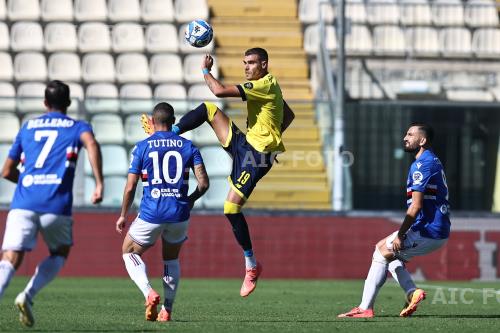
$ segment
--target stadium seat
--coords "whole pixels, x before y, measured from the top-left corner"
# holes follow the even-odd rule
[[[81,81],[81,74],[80,59],[76,53],[70,53],[62,52],[60,53],[55,53],[50,56],[48,62],[48,75],[50,80],[75,81]]]
[[[484,28],[475,30],[472,40],[472,49],[474,53],[477,57],[492,58],[496,58],[500,57],[500,29],[494,28]]]
[[[189,109],[193,109],[201,103],[205,101],[210,101],[217,105],[219,109],[223,110],[223,101],[215,96],[205,84],[195,84],[190,86],[188,90],[188,99],[190,102]]]
[[[0,131],[0,142],[5,142],[12,143],[19,130],[20,126],[18,117],[14,113],[8,112],[0,112],[0,124],[2,124],[2,131]]]
[[[70,89],[71,104],[67,110],[67,114],[70,116],[78,116],[79,108],[79,102],[83,102],[84,100],[84,92],[82,87],[80,84],[71,82],[67,82],[68,85]]]
[[[172,0],[142,0],[142,18],[144,22],[174,22],[174,11],[173,7]]]
[[[168,52],[172,52],[176,53],[178,51],[179,45],[177,38],[177,30],[173,24],[151,24],[147,27],[145,36],[146,42],[146,47],[147,51],[151,53]]]
[[[207,20],[209,13],[208,6],[206,0],[185,0],[181,1],[175,1],[175,7],[174,5],[175,13],[175,17],[177,22],[189,22],[196,19],[200,19]]]
[[[170,82],[179,82],[179,83],[183,81],[183,67],[179,55],[175,54],[157,54],[153,55],[150,61],[150,65],[151,79],[153,83]]]
[[[49,23],[45,28],[45,34],[44,32],[45,42],[45,47],[46,51],[51,52],[63,51],[76,52],[78,43],[77,39],[75,26],[71,23]]]
[[[42,0],[41,5],[41,15],[43,20],[47,22],[60,21],[73,21],[73,5],[72,0],[56,0],[58,1],[50,0]]]
[[[495,4],[495,1],[489,0],[468,0],[465,4],[465,23],[472,27],[477,27],[490,26],[495,27],[499,25],[498,11]]]
[[[184,37],[185,31],[187,24],[184,24],[180,26],[178,34],[179,48],[179,50],[183,53],[212,53],[214,49],[214,40],[211,41],[208,45],[204,47],[198,48],[192,46],[187,43]]]
[[[224,204],[226,198],[230,188],[229,183],[226,177],[215,177],[210,179],[210,186],[207,192],[204,196],[203,203],[206,208],[213,209],[218,209],[222,211]]]
[[[8,16],[11,21],[30,20],[34,21],[39,19],[40,13],[39,0],[8,0],[7,6]]]
[[[398,26],[382,25],[374,27],[373,40],[373,44],[375,53],[379,54],[394,55],[403,55],[406,50],[405,40],[403,31]]]
[[[86,90],[85,107],[87,111],[91,113],[106,112],[119,112],[118,88],[113,84],[107,83],[94,83],[87,86]]]
[[[440,31],[439,37],[440,49],[444,56],[453,57],[463,57],[471,55],[471,35],[469,30],[465,28],[456,27],[454,28],[445,28]]]
[[[185,87],[183,85],[174,83],[165,83],[157,86],[154,91],[154,98],[156,102],[168,102],[174,108],[176,116],[184,114],[188,111],[188,104],[186,101],[187,95]]]
[[[122,176],[127,174],[128,168],[129,163],[127,153],[124,147],[120,145],[105,145],[107,144],[101,146],[103,172],[103,176]],[[92,175],[92,169],[89,161],[87,156],[82,156],[85,164],[84,169],[86,175]]]
[[[193,130],[192,131],[192,141],[199,147],[213,145],[219,145],[219,142],[212,128],[209,124],[205,122],[204,124],[199,127]],[[196,104],[199,105],[200,103]]]
[[[45,81],[47,78],[47,66],[45,57],[42,53],[34,52],[25,52],[17,54],[14,60],[14,76],[17,81]]]
[[[421,56],[439,56],[439,45],[438,34],[436,29],[431,27],[414,27],[406,30],[407,46],[408,44],[410,54]]]
[[[300,21],[306,24],[310,24],[319,22],[319,6],[320,0],[300,0],[298,9],[299,13],[298,14]],[[334,14],[334,10],[330,3],[323,6],[322,11],[325,22],[331,23],[333,22]]]
[[[128,116],[125,120],[125,127],[124,125],[125,133],[125,142],[130,145],[135,145],[137,142],[147,138],[147,134],[144,131],[140,123],[141,114],[135,114]]]
[[[434,25],[441,26],[464,26],[464,12],[462,2],[461,0],[435,0],[432,5],[432,13],[433,21]]]
[[[398,24],[400,19],[399,7],[396,0],[371,0],[367,2],[367,14],[369,23],[374,25],[391,24]]]
[[[127,113],[150,113],[153,108],[152,93],[151,88],[148,84],[136,83],[130,83],[123,85],[120,89],[120,103],[122,112]]]
[[[85,82],[113,82],[115,79],[115,72],[113,59],[111,55],[106,53],[91,53],[83,56],[82,63],[82,77]]]
[[[14,73],[12,59],[9,53],[1,52],[0,53],[0,80],[6,81],[10,81],[12,78]]]
[[[91,122],[96,138],[101,144],[122,144],[124,140],[124,131],[121,118],[117,115],[113,114],[97,114],[92,117]]]
[[[6,7],[5,0],[0,0],[0,20],[4,20],[6,19],[7,13]]]
[[[8,82],[0,82],[0,111],[11,111],[15,110],[16,103],[15,99],[16,93],[15,95],[15,90],[12,84]]]
[[[114,25],[112,32],[112,45],[113,51],[117,53],[126,52],[143,52],[145,46],[143,29],[142,29],[141,25],[134,23],[119,23]]]
[[[141,13],[139,2],[139,0],[108,0],[108,16],[109,20],[113,22],[124,21],[139,21]]]
[[[361,23],[359,24],[365,23],[367,19],[366,8],[364,3],[363,0],[347,0],[345,6],[345,16],[353,23]]]
[[[10,40],[8,27],[4,22],[0,22],[0,51],[5,51],[9,49],[10,47]]]
[[[107,21],[107,13],[106,0],[75,0],[74,5],[74,11],[75,19],[82,22],[89,21]]]
[[[200,70],[203,56],[196,54],[191,54],[184,57],[183,70],[183,77],[186,82],[190,84],[200,82],[204,82],[203,74]],[[211,74],[217,79],[219,75],[217,61],[217,57],[213,56],[214,61],[213,66],[211,70]]]
[[[316,56],[318,52],[320,44],[320,28],[318,24],[313,24],[308,26],[307,26],[304,32],[304,49],[307,54],[311,55]],[[331,52],[335,52],[337,48],[336,41],[335,28],[331,25],[325,26],[326,32],[326,46],[327,50]]]
[[[446,97],[448,100],[459,101],[469,101],[486,102],[490,102],[494,100],[493,95],[489,91],[483,90],[475,90],[471,89],[471,90],[462,89],[452,90],[450,89],[446,91]]]
[[[348,54],[358,54],[367,55],[371,54],[373,47],[373,42],[372,37],[366,25],[352,25],[350,31],[346,36],[345,41],[345,49]]]
[[[84,53],[89,52],[107,52],[111,50],[111,44],[110,31],[107,25],[103,23],[95,22],[82,23],[78,32],[78,40],[79,50]]]
[[[400,0],[401,21],[404,26],[421,25],[427,26],[431,24],[432,18],[431,8],[429,4],[428,0]]]
[[[16,187],[16,184],[13,183],[7,180],[2,178],[1,180],[0,178],[0,204],[10,204],[12,200]],[[0,159],[1,161],[5,161],[8,156],[9,151],[11,146],[10,144],[0,144]]]
[[[125,54],[120,54],[116,61],[116,77],[118,81],[122,83],[133,82],[148,82],[150,78],[149,68],[146,56],[140,53],[129,53]]]
[[[12,25],[11,30],[11,35],[10,37],[12,50],[16,52],[27,51],[42,51],[44,42],[42,29],[39,23],[33,22],[17,22]]]
[[[206,170],[209,177],[218,176],[227,176],[231,173],[232,165],[232,160],[228,153],[219,146],[208,146],[200,149],[200,152],[203,158]],[[210,129],[212,132],[212,136],[216,136],[211,128]]]
[[[35,112],[45,112],[44,100],[45,88],[45,84],[37,82],[28,82],[26,83],[22,83],[18,86],[17,91],[17,107],[18,111],[22,113]]]

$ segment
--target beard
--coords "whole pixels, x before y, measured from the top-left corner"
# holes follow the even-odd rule
[[[419,146],[415,147],[407,146],[409,147],[405,146],[403,148],[405,152],[410,153],[416,153],[418,152],[420,148]]]

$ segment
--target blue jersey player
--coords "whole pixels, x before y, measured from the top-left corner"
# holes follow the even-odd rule
[[[361,304],[350,311],[339,315],[339,317],[361,318],[369,318],[374,316],[373,308],[376,296],[385,281],[388,270],[406,293],[406,305],[400,313],[400,317],[407,317],[412,315],[421,301],[425,299],[426,293],[421,289],[417,288],[405,266],[412,257],[424,255],[436,250],[443,246],[447,241],[450,231],[448,192],[444,170],[440,161],[430,148],[434,136],[432,127],[422,123],[416,123],[411,125],[404,138],[404,148],[406,152],[415,154],[415,159],[410,168],[407,181],[407,211],[406,216],[399,230],[378,242],[375,248],[371,266],[365,282]]]
[[[24,290],[15,298],[15,303],[20,311],[20,321],[27,326],[35,324],[31,307],[34,296],[55,277],[63,266],[72,245],[72,190],[77,158],[82,145],[87,149],[89,158],[96,182],[96,186],[91,199],[92,203],[98,203],[102,200],[103,184],[101,155],[99,146],[88,123],[72,119],[66,115],[66,111],[71,102],[69,87],[61,81],[51,81],[45,89],[45,104],[47,111],[44,115],[26,122],[17,135],[2,170],[2,177],[18,184],[15,192],[7,218],[6,227],[2,247],[3,253],[0,265],[0,298],[16,270],[20,266],[26,251],[30,251],[35,247],[38,231],[42,234],[50,253],[37,267],[35,273]]]
[[[172,309],[180,276],[179,252],[186,237],[191,209],[195,201],[207,191],[209,182],[200,152],[192,142],[170,131],[175,120],[173,107],[166,103],[159,103],[153,110],[152,119],[154,133],[146,139],[137,143],[132,152],[131,161],[120,216],[116,223],[116,230],[121,234],[125,226],[126,216],[133,200],[137,184],[140,178],[143,186],[143,194],[138,215],[131,225],[122,245],[123,259],[128,273],[144,295],[146,308],[145,317],[147,321],[170,321]],[[164,300],[160,313],[157,312],[157,306],[160,302],[160,295],[151,288],[146,272],[146,267],[141,257],[144,252],[155,243],[160,235],[162,240],[164,267],[163,285],[164,289]],[[188,196],[189,169],[193,170],[198,183],[196,189]]]

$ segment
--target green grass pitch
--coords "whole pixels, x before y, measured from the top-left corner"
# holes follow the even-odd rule
[[[332,332],[340,331],[357,332],[391,332],[395,331],[412,332],[477,332],[498,331],[500,324],[500,294],[496,298],[491,289],[500,287],[498,283],[460,283],[444,282],[423,284],[429,293],[427,298],[412,318],[398,318],[403,302],[402,290],[392,282],[388,282],[380,292],[375,309],[376,319],[339,319],[335,316],[359,303],[363,281],[261,280],[255,293],[244,299],[239,296],[240,280],[186,279],[181,281],[173,315],[174,321],[169,323],[146,322],[143,318],[143,297],[132,281],[125,279],[75,278],[58,278],[37,296],[34,307],[36,323],[32,329],[23,328],[18,321],[18,314],[13,304],[14,297],[24,286],[27,279],[19,276],[13,280],[0,303],[0,332],[26,331],[45,332],[236,332]],[[161,293],[161,280],[156,278],[153,285]]]

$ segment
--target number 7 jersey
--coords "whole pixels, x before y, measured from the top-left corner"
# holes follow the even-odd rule
[[[19,131],[9,152],[9,159],[21,162],[20,175],[14,196],[11,205],[11,209],[24,209],[42,213],[50,213],[60,215],[71,215],[72,205],[72,190],[77,158],[82,145],[80,137],[83,132],[92,132],[91,126],[85,122],[75,120],[59,112],[48,112],[38,118],[27,121]]]
[[[169,131],[160,131],[154,133],[148,138],[137,143],[132,152],[129,173],[141,176],[143,188],[143,195],[140,206],[139,218],[147,222],[156,224],[182,222],[188,220],[190,213],[190,208],[188,200],[188,190],[189,170],[196,165],[204,164],[198,148],[192,142]]]

